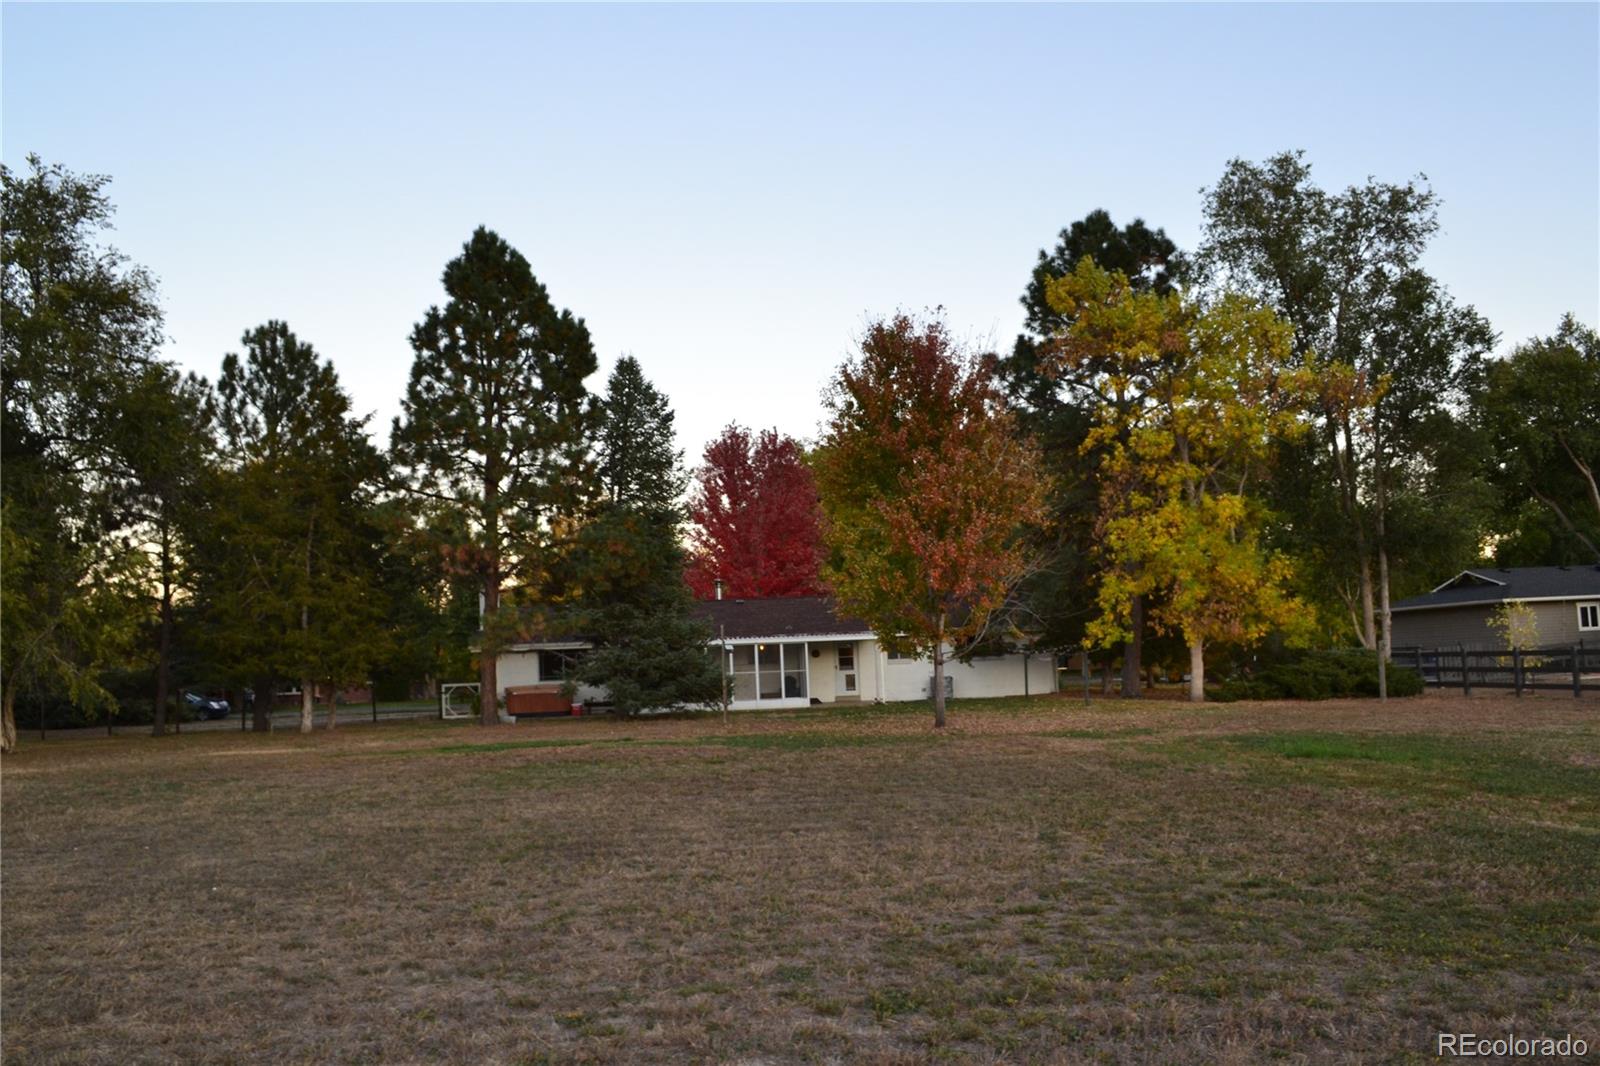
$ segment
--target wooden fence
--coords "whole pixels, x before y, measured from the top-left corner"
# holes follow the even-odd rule
[[[1426,649],[1415,647],[1394,649],[1392,662],[1415,669],[1427,685],[1443,689],[1458,688],[1469,696],[1474,688],[1511,689],[1520,697],[1525,691],[1563,691],[1580,698],[1585,691],[1600,692],[1600,648],[1579,644],[1563,647],[1549,647],[1525,650],[1474,650],[1463,647]]]

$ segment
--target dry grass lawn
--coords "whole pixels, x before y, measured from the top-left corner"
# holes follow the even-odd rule
[[[936,736],[922,707],[624,722],[564,719],[496,729],[429,723],[352,727],[310,737],[219,733],[28,742],[3,765],[3,1033],[5,1062],[664,1062],[749,1063],[1433,1061],[1436,1030],[1581,1036],[1600,1054],[1600,705],[1591,699],[1432,696],[1410,701],[1207,706],[1042,699],[954,703],[951,728]]]

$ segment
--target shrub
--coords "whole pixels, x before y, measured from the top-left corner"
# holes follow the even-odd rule
[[[1372,697],[1378,695],[1377,653],[1362,651],[1312,651],[1288,653],[1282,658],[1253,672],[1224,681],[1210,692],[1211,698],[1220,701],[1279,699],[1317,700],[1356,696]],[[1424,689],[1422,679],[1414,670],[1391,663],[1388,670],[1388,693],[1395,697],[1416,696]]]

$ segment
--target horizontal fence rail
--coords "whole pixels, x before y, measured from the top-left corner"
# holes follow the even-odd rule
[[[1458,688],[1469,695],[1474,688],[1511,689],[1519,696],[1526,691],[1563,691],[1580,698],[1585,691],[1600,691],[1600,647],[1587,647],[1582,643],[1568,646],[1531,649],[1477,650],[1463,647],[1426,649],[1417,647],[1392,649],[1392,662],[1415,669],[1426,684],[1443,689]]]

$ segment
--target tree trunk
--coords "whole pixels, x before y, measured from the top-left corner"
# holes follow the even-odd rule
[[[303,678],[300,683],[301,689],[301,701],[299,727],[300,733],[310,733],[313,729],[314,695],[314,681],[309,678]]]
[[[1204,685],[1204,660],[1203,641],[1197,640],[1189,645],[1190,659],[1190,671],[1189,698],[1191,702],[1204,702],[1205,698]]]
[[[1142,690],[1142,638],[1144,626],[1144,596],[1136,594],[1130,598],[1130,627],[1131,635],[1125,646],[1121,673],[1123,698],[1139,698]]]
[[[337,714],[338,700],[337,693],[332,682],[330,680],[327,707],[327,715],[326,730],[335,730],[337,723]]]
[[[276,679],[269,677],[257,678],[254,683],[252,709],[252,732],[269,732],[271,728],[271,718],[272,706],[276,688]]]
[[[946,724],[946,707],[944,683],[945,669],[944,654],[942,640],[935,647],[933,655],[933,703],[935,728],[943,729]]]
[[[165,530],[163,530],[161,545],[161,600],[159,618],[158,659],[156,673],[155,702],[152,735],[158,737],[163,736],[166,731],[169,690],[170,656],[172,624],[172,596],[170,551]]]
[[[1377,646],[1373,580],[1371,563],[1364,537],[1359,538],[1362,543],[1359,572],[1360,584],[1360,596],[1362,615],[1362,632],[1361,636],[1364,648],[1374,650]]]
[[[1388,681],[1387,671],[1392,652],[1392,644],[1389,569],[1386,546],[1386,494],[1387,480],[1381,414],[1375,410],[1374,424],[1376,428],[1374,466],[1376,487],[1375,500],[1375,521],[1381,627],[1377,658],[1378,692],[1380,702],[1387,701]]]
[[[15,750],[17,742],[17,733],[14,712],[16,687],[7,677],[3,695],[3,709],[0,709],[0,753],[9,753]]]
[[[491,726],[499,724],[497,680],[497,650],[490,638],[491,620],[498,610],[500,593],[496,566],[494,574],[485,586],[482,646],[480,650],[480,725]]]
[[[1381,617],[1381,640],[1378,652],[1378,688],[1380,701],[1386,701],[1388,685],[1387,670],[1392,654],[1392,616],[1390,606],[1389,571],[1386,548],[1382,545],[1381,540],[1378,550],[1379,574],[1379,586]]]
[[[1112,691],[1112,672],[1109,657],[1102,662],[1101,673],[1102,695],[1109,696]]]

